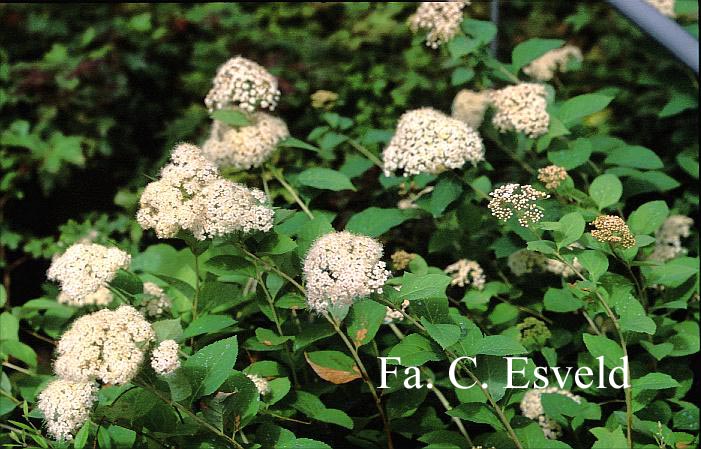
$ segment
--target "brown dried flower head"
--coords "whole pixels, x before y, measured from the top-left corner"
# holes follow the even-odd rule
[[[610,215],[601,215],[595,219],[591,224],[596,228],[590,232],[596,240],[603,242],[608,242],[614,245],[619,246],[625,249],[636,246],[636,239],[625,222],[621,217]]]
[[[563,181],[567,179],[567,171],[562,167],[555,165],[549,165],[538,170],[538,180],[542,182],[548,190],[552,190],[556,189],[561,183]]]

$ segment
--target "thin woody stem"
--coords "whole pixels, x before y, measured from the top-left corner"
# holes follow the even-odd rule
[[[314,216],[307,206],[302,200],[299,196],[295,189],[284,179],[282,172],[275,168],[270,167],[269,171],[278,182],[288,191],[295,201],[310,219],[314,219]]]
[[[627,345],[621,329],[619,321],[606,301],[598,291],[594,290],[595,295],[604,309],[608,317],[614,323],[624,356],[627,360],[628,356]],[[629,449],[632,449],[633,445],[632,433],[633,423],[632,396],[632,390],[630,386],[624,388],[626,408],[627,444]],[[569,266],[579,278],[585,281],[587,280],[580,271],[558,254],[556,255],[561,261]],[[625,375],[630,379],[630,369]]]
[[[335,331],[341,338],[348,349],[351,353],[364,381],[367,385],[373,397],[375,404],[383,423],[387,439],[387,445],[388,449],[393,449],[394,447],[392,440],[391,426],[383,408],[379,397],[364,365],[358,354],[356,347],[352,344],[343,331],[341,330],[339,322],[327,312],[323,314],[323,315],[333,327]]]
[[[498,417],[506,429],[508,434],[518,449],[524,449],[521,443],[503,412],[487,389],[481,388],[480,389],[493,407]],[[384,303],[400,313],[409,321],[423,333],[428,334],[426,328],[404,311],[395,308],[394,304],[386,300]],[[460,363],[459,365],[470,377],[474,381],[481,385],[483,384],[480,379],[467,367]],[[445,351],[445,354],[454,359],[457,358],[455,354],[450,351]]]

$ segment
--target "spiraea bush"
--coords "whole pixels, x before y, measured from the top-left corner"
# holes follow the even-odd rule
[[[307,34],[353,46],[350,67],[338,61],[340,77],[303,78],[304,64],[322,63],[308,47],[293,90],[273,67],[223,38],[213,49],[195,45],[197,71],[183,75],[182,96],[198,98],[167,126],[167,148],[157,165],[139,164],[143,172],[116,196],[124,211],[62,226],[59,238],[40,238],[2,223],[3,250],[50,258],[42,296],[23,302],[10,289],[12,265],[2,260],[6,270],[0,300],[5,310],[0,316],[0,442],[8,447],[79,448],[338,448],[657,449],[698,447],[698,376],[692,367],[699,348],[698,178],[697,84],[681,65],[665,98],[658,97],[663,71],[620,87],[602,83],[600,47],[579,48],[576,38],[530,37],[519,42],[483,17],[484,5],[460,1],[440,3],[276,6],[202,5],[192,7],[181,24],[175,5],[154,6],[167,20],[148,12],[130,16],[128,29],[168,40],[167,19],[176,30],[195,23],[214,36],[247,17],[302,18]],[[52,111],[44,111],[36,128],[17,118],[0,135],[5,173],[0,184],[3,202],[21,199],[28,171],[55,176],[40,183],[50,191],[67,165],[84,165],[84,156],[99,150],[89,142],[52,130]],[[641,117],[677,126],[653,146],[637,134],[635,117],[620,117],[619,94],[627,99],[637,91]],[[366,46],[379,43],[373,27],[388,35],[403,67],[388,67]],[[62,89],[70,89],[73,78],[62,67],[72,61],[63,46],[45,57]],[[580,5],[566,20],[576,31],[591,24],[599,5]],[[324,16],[340,9],[363,21],[340,21],[349,28],[323,33]],[[501,60],[489,48],[499,33],[510,46]],[[595,381],[591,388],[574,381],[574,370],[586,370]],[[162,102],[176,111],[179,92],[176,86]],[[139,48],[143,73],[149,72],[148,46]],[[0,102],[18,106],[27,99],[9,100],[3,88]],[[680,0],[680,15],[690,15],[690,5]],[[86,31],[81,39],[87,47],[96,37]],[[356,75],[374,81],[370,93]],[[669,16],[669,2],[652,2]],[[121,128],[118,114],[104,128]],[[342,105],[357,100],[355,115]],[[396,83],[389,95],[381,95],[388,83]]]

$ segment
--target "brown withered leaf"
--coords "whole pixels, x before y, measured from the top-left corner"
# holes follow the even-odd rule
[[[351,365],[345,364],[333,363],[334,367],[327,366],[323,366],[320,364],[318,359],[315,363],[310,357],[309,353],[305,352],[305,358],[307,362],[319,377],[334,384],[344,384],[360,378],[362,377],[357,367],[354,363]],[[326,353],[330,353],[335,351],[321,351],[312,354]],[[344,354],[338,353],[346,357]]]

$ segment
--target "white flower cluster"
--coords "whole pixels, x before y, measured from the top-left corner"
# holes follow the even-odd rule
[[[483,289],[486,282],[486,278],[483,269],[476,261],[465,259],[461,259],[445,268],[444,272],[452,276],[451,284],[460,287],[464,287],[470,284],[479,290]]]
[[[271,115],[261,112],[257,112],[251,116],[253,124],[237,128],[216,120],[213,123],[208,140],[202,146],[203,155],[219,167],[231,167],[241,170],[247,170],[253,167],[258,167],[270,157],[279,142],[290,135],[285,121]]]
[[[103,309],[77,319],[59,340],[57,350],[58,356],[54,364],[55,373],[66,380],[86,382],[98,380],[108,384],[123,384],[129,382],[138,372],[149,344],[155,337],[152,327],[137,310],[130,306],[122,305],[116,310]]]
[[[556,387],[549,387],[544,389],[537,389],[529,390],[524,396],[520,403],[520,408],[523,415],[530,419],[537,420],[543,431],[546,438],[551,439],[558,439],[562,434],[562,430],[559,424],[546,416],[542,405],[541,398],[541,394],[560,394],[570,398],[577,403],[581,403],[581,397],[572,393],[567,390],[562,390]]]
[[[476,130],[480,127],[483,121],[485,113],[490,104],[490,96],[489,91],[482,91],[478,92],[467,89],[462,89],[455,97],[452,104],[452,117],[465,123],[471,128]]]
[[[404,317],[404,313],[410,304],[409,300],[404,299],[401,304],[400,310],[396,310],[386,305],[386,313],[382,323],[387,324],[392,323],[396,321],[403,321]]]
[[[675,0],[644,0],[656,9],[663,15],[672,18],[676,18],[675,7]]]
[[[265,395],[270,392],[270,388],[268,380],[258,375],[254,374],[245,374],[255,385],[260,395]]]
[[[257,189],[249,189],[242,185],[226,180],[219,175],[216,166],[202,156],[198,147],[188,144],[180,144],[174,149],[170,163],[163,168],[160,179],[147,185],[140,199],[140,208],[137,214],[137,220],[143,229],[154,229],[159,238],[174,238],[180,230],[190,231],[197,239],[201,240],[240,231],[249,232],[254,230],[267,231],[272,227],[273,211],[267,206],[265,194]]]
[[[179,345],[175,340],[170,339],[163,341],[152,351],[150,363],[155,372],[160,375],[167,375],[172,373],[180,367],[180,361],[178,353],[179,349]]]
[[[493,125],[501,132],[515,131],[523,133],[532,138],[545,134],[548,130],[550,119],[547,109],[546,92],[544,85],[533,83],[522,83],[490,92],[490,97],[492,104],[496,110],[492,120]]]
[[[145,296],[142,301],[140,306],[140,310],[147,318],[157,318],[161,317],[171,309],[172,305],[172,301],[166,294],[163,289],[153,282],[143,282],[143,292]]]
[[[240,56],[236,56],[220,66],[213,80],[213,86],[205,97],[205,104],[210,111],[233,106],[252,113],[258,108],[274,110],[277,105],[280,94],[276,78],[260,65]]]
[[[385,262],[381,261],[383,253],[382,245],[373,238],[345,232],[332,232],[321,237],[314,242],[304,260],[304,275],[306,282],[308,308],[320,313],[324,312],[331,306],[339,306],[350,305],[354,299],[364,297],[374,292],[381,293],[384,284],[391,274],[385,267]]]
[[[89,418],[92,407],[97,398],[98,388],[96,382],[86,381],[74,381],[63,379],[56,379],[48,384],[38,397],[37,407],[42,411],[49,434],[57,440],[71,441],[75,432],[79,430]]]
[[[551,165],[538,169],[538,180],[542,182],[546,188],[552,190],[556,189],[563,181],[567,179],[567,171],[562,167],[555,165]]]
[[[558,260],[548,258],[538,252],[522,249],[510,254],[507,260],[507,264],[514,275],[519,276],[532,273],[537,271],[544,272],[549,272],[567,279],[575,275],[574,268],[581,273],[583,271],[583,267],[576,257],[572,261],[572,267]],[[568,249],[581,248],[581,244],[568,245]]]
[[[676,258],[678,256],[686,253],[686,249],[682,245],[682,238],[687,238],[690,234],[691,226],[695,223],[692,218],[682,215],[673,215],[668,217],[660,228],[656,233],[656,241],[654,250],[647,259],[663,262]]]
[[[64,253],[53,260],[47,272],[48,279],[58,281],[61,286],[61,293],[58,298],[59,302],[74,306],[82,306],[94,304],[99,305],[109,304],[112,300],[111,292],[107,288],[107,284],[112,281],[119,269],[128,267],[131,260],[130,255],[114,247],[108,247],[93,243],[76,243],[68,248]]]
[[[530,185],[524,185],[510,183],[496,189],[489,194],[492,197],[488,205],[493,216],[500,220],[505,221],[509,220],[515,213],[521,226],[527,227],[531,224],[539,222],[544,215],[541,209],[537,206],[536,201],[549,198],[549,195],[534,188]]]
[[[413,15],[409,19],[409,25],[411,30],[415,33],[422,29],[427,30],[426,45],[434,49],[449,41],[458,33],[463,17],[463,8],[470,3],[469,1],[453,0],[440,2],[422,2]]]
[[[461,121],[452,118],[432,108],[422,108],[404,113],[400,118],[395,134],[383,152],[384,171],[386,176],[391,176],[394,171],[402,170],[404,176],[414,175],[422,173],[438,173],[447,169],[461,168],[467,161],[474,165],[484,159],[484,145],[478,133]]]
[[[523,68],[523,72],[534,79],[541,81],[548,81],[552,79],[556,72],[565,72],[570,61],[582,61],[583,57],[581,51],[578,47],[571,45],[565,45],[563,47],[551,50],[539,57]]]

